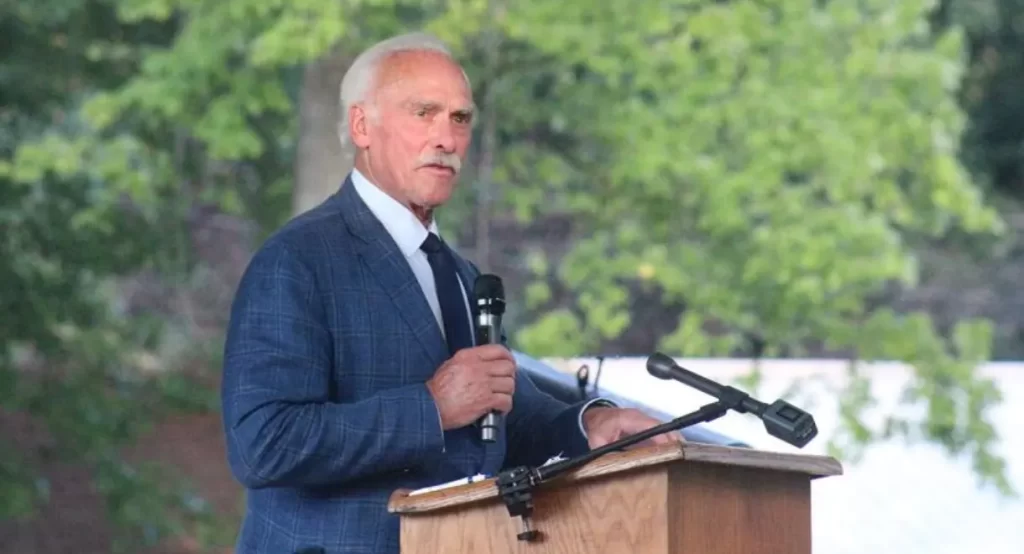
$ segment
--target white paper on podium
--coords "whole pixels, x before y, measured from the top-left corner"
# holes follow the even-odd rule
[[[412,491],[408,496],[413,496],[466,484],[482,481],[488,478],[482,474],[478,474],[473,476],[441,484],[423,488]]]

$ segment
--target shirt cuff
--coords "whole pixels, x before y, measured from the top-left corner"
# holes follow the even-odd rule
[[[589,440],[589,438],[584,425],[583,416],[587,409],[594,407],[611,407],[615,408],[619,406],[612,401],[604,398],[595,398],[586,403],[579,412],[578,421],[579,428],[584,438]]]
[[[444,453],[446,452],[445,437],[444,432],[443,421],[441,417],[440,411],[435,402],[435,408],[437,412],[438,418],[439,427],[441,435],[441,441],[442,447],[441,452]]]

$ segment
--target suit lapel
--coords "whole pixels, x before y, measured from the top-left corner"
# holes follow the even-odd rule
[[[389,296],[417,341],[437,367],[447,358],[447,349],[440,329],[418,282],[402,252],[383,226],[376,218],[359,196],[347,178],[337,196],[341,211],[350,231],[360,239],[359,254],[371,272]]]

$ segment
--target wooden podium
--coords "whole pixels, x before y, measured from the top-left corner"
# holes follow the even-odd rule
[[[619,554],[809,554],[811,550],[811,480],[843,473],[841,464],[830,457],[774,453],[749,449],[686,443],[642,448],[610,454],[534,488],[533,525],[543,536],[533,543],[517,540],[521,521],[509,515],[493,479],[411,496],[408,490],[397,490],[390,499],[389,511],[400,515],[402,554],[568,554],[596,553]]]

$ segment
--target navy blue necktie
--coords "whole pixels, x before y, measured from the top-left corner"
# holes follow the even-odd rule
[[[444,329],[449,351],[449,356],[453,356],[459,349],[473,347],[473,338],[462,287],[459,280],[456,263],[453,255],[446,245],[435,234],[430,233],[420,248],[426,253],[431,267],[442,315]]]

